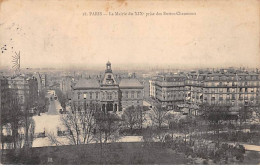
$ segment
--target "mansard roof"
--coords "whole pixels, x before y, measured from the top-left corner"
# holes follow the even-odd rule
[[[143,85],[135,78],[128,78],[126,79],[121,79],[120,84],[119,82],[119,87],[122,88],[143,88]]]
[[[80,79],[73,88],[76,89],[90,89],[99,88],[100,86],[99,82],[95,79]]]

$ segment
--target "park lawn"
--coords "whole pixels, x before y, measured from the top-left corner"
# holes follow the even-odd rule
[[[4,159],[6,160],[4,164],[70,164],[109,164],[124,165],[129,164],[133,165],[138,164],[160,164],[164,165],[177,164],[177,165],[184,164],[189,164],[190,160],[186,158],[184,154],[179,154],[173,151],[172,149],[166,148],[160,143],[152,143],[148,144],[140,143],[108,143],[110,144],[103,145],[102,154],[101,156],[101,151],[100,144],[92,144],[73,146],[74,145],[65,146],[47,147],[31,148],[27,158],[25,155],[19,155],[17,159],[10,160]],[[26,160],[26,162],[23,161]]]
[[[254,151],[246,151],[245,158],[243,162],[243,163],[240,164],[247,165],[259,165],[260,163],[260,152]]]

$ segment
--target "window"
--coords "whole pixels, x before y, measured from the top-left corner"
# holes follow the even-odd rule
[[[132,91],[131,94],[131,98],[134,98],[134,91]]]
[[[80,93],[78,93],[78,99],[80,99]]]
[[[244,99],[247,100],[248,100],[248,95],[246,93]]]
[[[126,98],[128,98],[128,91],[126,91],[125,94],[126,94]]]
[[[84,99],[88,98],[87,97],[87,94],[85,92],[83,95]]]
[[[139,90],[137,93],[137,98],[141,98],[140,97],[141,92]]]
[[[112,100],[112,93],[108,93],[107,96],[107,98],[108,100]]]
[[[92,92],[90,92],[90,99],[92,99]]]
[[[98,99],[98,92],[96,92],[96,99]]]
[[[220,93],[219,100],[223,100],[223,95],[221,94]]]
[[[235,94],[232,94],[232,100],[235,100]]]
[[[118,96],[117,93],[117,92],[114,92],[114,96],[116,100]]]
[[[239,100],[242,100],[243,98],[242,94],[239,94]]]

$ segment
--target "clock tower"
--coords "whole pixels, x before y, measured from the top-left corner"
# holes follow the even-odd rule
[[[118,83],[114,77],[111,66],[111,63],[108,61],[106,65],[106,68],[103,80],[101,84],[101,95],[102,111],[118,111],[119,109],[119,95],[118,97],[119,91],[119,87]]]
[[[112,72],[111,65],[112,64],[108,61],[106,65],[105,75],[102,83],[104,85],[118,85],[116,81]]]

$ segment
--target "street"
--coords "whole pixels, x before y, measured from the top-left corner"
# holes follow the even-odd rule
[[[54,99],[55,91],[51,90],[49,91],[48,92],[47,96],[49,99],[49,103],[50,101],[48,112],[44,113],[40,113],[42,114],[39,116],[33,116],[33,120],[35,121],[35,133],[36,137],[39,133],[45,133],[45,137],[37,138],[33,141],[33,143],[32,147],[53,146],[50,142],[47,136],[48,134],[52,133],[56,135],[57,129],[57,128],[61,128],[62,125],[60,119],[59,109],[61,109],[61,105],[60,105],[59,101]]]
[[[62,108],[59,101],[58,100],[57,98],[56,100],[54,99],[55,91],[51,90],[49,91],[48,92],[48,96],[47,96],[49,99],[49,103],[50,101],[48,112],[45,114],[50,115],[57,115],[59,114],[59,110]]]

